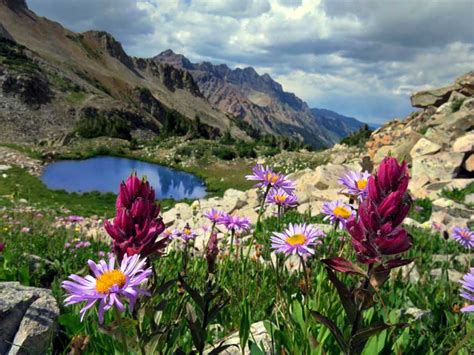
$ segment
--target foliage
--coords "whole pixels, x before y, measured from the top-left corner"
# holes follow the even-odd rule
[[[27,56],[25,52],[26,48],[16,43],[5,38],[1,37],[0,40],[0,63],[5,65],[9,68],[17,72],[22,73],[29,73],[41,71],[41,70],[37,63]]]
[[[346,137],[342,139],[340,143],[343,144],[350,146],[364,147],[370,136],[373,131],[371,130],[367,124],[364,124],[360,129],[352,133],[351,133]]]
[[[464,203],[465,197],[470,194],[474,193],[474,182],[472,182],[464,188],[460,189],[459,188],[445,189],[442,190],[441,193],[442,196],[457,202],[460,203]]]
[[[76,123],[75,130],[81,137],[88,138],[93,138],[103,136],[113,137],[130,140],[131,136],[130,132],[131,128],[130,122],[120,116],[121,115],[114,114],[110,116],[106,116],[90,108],[86,108],[82,118]]]
[[[421,223],[427,222],[430,219],[432,211],[432,203],[430,199],[429,198],[425,198],[423,199],[416,199],[410,212],[409,217]]]
[[[238,156],[237,155],[233,149],[225,146],[217,146],[212,149],[212,154],[220,159],[225,160],[230,160],[234,159]]]
[[[463,99],[456,99],[452,102],[451,107],[452,112],[458,112],[465,100],[465,98],[461,98]]]

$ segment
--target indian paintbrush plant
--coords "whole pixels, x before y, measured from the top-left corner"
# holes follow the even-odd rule
[[[411,208],[412,201],[407,191],[409,177],[406,161],[401,164],[393,157],[387,157],[381,163],[376,173],[368,178],[368,194],[360,203],[357,216],[351,216],[346,223],[346,228],[351,236],[352,245],[360,266],[342,257],[333,257],[322,261],[326,266],[328,277],[335,287],[345,311],[351,332],[346,335],[336,325],[331,319],[314,310],[311,312],[314,318],[329,328],[335,338],[343,353],[348,354],[360,353],[364,347],[369,337],[395,325],[384,323],[364,324],[363,312],[370,308],[374,305],[374,297],[377,295],[382,303],[380,292],[382,285],[388,280],[391,269],[410,263],[412,259],[403,259],[399,254],[409,250],[412,244],[411,238],[401,224]],[[334,271],[352,274],[359,278],[358,287],[349,287],[340,280]]]

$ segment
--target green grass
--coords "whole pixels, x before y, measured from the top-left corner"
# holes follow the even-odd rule
[[[389,320],[392,324],[404,323],[405,327],[391,329],[368,343],[363,354],[414,353],[447,354],[474,325],[472,315],[453,312],[452,304],[462,303],[456,283],[448,284],[444,278],[436,279],[429,275],[433,268],[446,266],[445,262],[432,262],[432,254],[446,253],[454,255],[465,251],[456,243],[421,229],[411,228],[414,245],[406,256],[414,258],[420,275],[419,283],[408,283],[396,271],[380,291],[384,304],[378,302],[373,309],[366,312],[364,322]],[[25,285],[51,288],[60,305],[59,331],[53,340],[51,352],[66,353],[73,336],[86,335],[90,337],[86,354],[120,352],[120,348],[105,331],[98,328],[96,311],[89,312],[81,324],[78,317],[79,306],[67,307],[63,305],[64,293],[58,285],[71,273],[87,274],[86,263],[88,259],[98,260],[98,252],[107,250],[107,243],[92,241],[91,247],[76,249],[72,252],[64,249],[64,243],[87,239],[83,231],[60,224],[53,228],[57,215],[54,211],[45,212],[41,218],[36,217],[36,212],[7,211],[8,218],[0,219],[0,242],[6,243],[6,249],[0,255],[0,281],[19,281]],[[215,277],[228,299],[228,303],[212,322],[207,341],[211,343],[242,327],[242,305],[248,304],[251,323],[264,320],[274,334],[274,346],[284,348],[288,354],[339,354],[334,338],[327,329],[310,318],[305,311],[301,288],[301,273],[282,272],[280,281],[270,265],[253,261],[245,264],[240,260],[220,259]],[[196,305],[174,282],[168,290],[152,296],[147,309],[148,315],[157,314],[158,329],[165,333],[159,345],[160,352],[166,354],[176,353],[178,348],[186,354],[192,351],[192,338],[185,321],[185,304]],[[331,232],[317,249],[316,257],[309,259],[308,263],[313,290],[307,306],[329,316],[347,334],[348,328],[344,326],[344,312],[338,300],[336,290],[328,281],[325,270],[319,259],[343,249],[344,256],[353,260],[354,256],[348,244],[344,245],[338,238],[344,232]],[[262,232],[257,235],[258,242],[263,245],[262,258],[269,260],[269,231],[279,230],[288,223],[321,222],[320,216],[311,217],[293,212],[285,215],[281,225],[275,217],[264,220]],[[159,283],[174,279],[183,267],[183,251],[177,250],[155,260],[154,265]],[[206,260],[194,254],[189,260],[187,271],[189,284],[202,293],[206,278]],[[409,306],[430,312],[416,321],[404,312]],[[357,277],[339,275],[343,281],[353,287],[357,287]],[[33,266],[24,253],[38,255],[43,261]],[[277,296],[276,288],[279,283],[281,294],[279,312],[275,312]],[[106,325],[112,325],[112,312],[107,312]],[[32,229],[28,234],[20,232],[24,225]],[[451,265],[462,272],[466,270],[462,265]],[[468,355],[469,344],[460,354]]]

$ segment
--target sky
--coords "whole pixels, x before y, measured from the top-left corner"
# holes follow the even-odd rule
[[[151,57],[169,48],[184,55],[194,62],[209,61],[215,64],[227,63],[231,68],[253,66],[259,74],[268,73],[288,91],[293,92],[312,107],[325,108],[369,122],[380,123],[390,119],[403,117],[413,110],[409,103],[409,94],[418,90],[449,85],[456,77],[474,69],[474,0],[220,0],[27,0],[30,8],[38,14],[59,22],[68,28],[78,32],[92,29],[108,31],[122,43],[128,54],[141,57]]]

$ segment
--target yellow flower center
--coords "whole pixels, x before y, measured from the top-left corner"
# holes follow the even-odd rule
[[[337,206],[333,211],[334,215],[338,216],[344,219],[347,219],[351,214],[349,210],[348,209],[341,206]]]
[[[97,277],[96,282],[96,291],[100,293],[108,293],[111,287],[116,286],[123,287],[126,282],[126,275],[122,271],[118,270],[111,270],[104,273]]]
[[[266,175],[266,179],[269,183],[274,184],[276,183],[279,177],[278,176],[278,175],[271,173],[267,173]]]
[[[214,219],[218,219],[220,217],[218,213],[215,213],[213,216]]]
[[[365,179],[361,179],[356,182],[358,189],[362,190],[365,189],[368,183],[369,182]]]
[[[187,228],[186,229],[185,227],[184,232],[186,235],[190,235],[191,233],[191,229]]]
[[[466,239],[470,239],[470,234],[468,232],[462,231],[460,233],[461,237]]]
[[[306,236],[302,234],[296,234],[292,236],[291,236],[286,239],[286,242],[292,246],[299,245],[303,245],[306,241]]]
[[[280,204],[282,204],[286,201],[287,197],[286,195],[275,195],[275,197],[274,197],[276,202]]]

